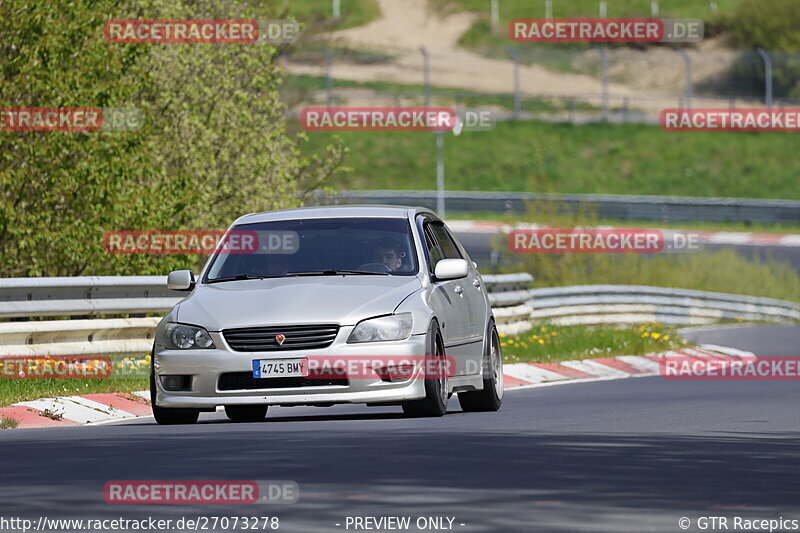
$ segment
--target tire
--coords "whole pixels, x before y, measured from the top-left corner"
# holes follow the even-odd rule
[[[256,422],[263,421],[267,415],[268,406],[262,405],[237,405],[233,406],[225,406],[225,412],[228,419],[234,422]]]
[[[503,377],[501,346],[495,325],[491,323],[487,331],[487,341],[483,361],[483,390],[458,393],[458,398],[463,412],[479,412],[498,411],[502,403],[504,382]]]
[[[448,399],[447,386],[446,366],[443,361],[438,367],[437,376],[429,378],[425,377],[425,385],[426,397],[421,400],[406,402],[402,404],[403,412],[409,417],[442,417],[446,412]],[[428,335],[430,342],[428,350],[428,356],[439,358],[443,360],[445,356],[443,340],[437,324],[434,320],[429,328]]]
[[[200,413],[199,409],[183,408],[167,408],[156,406],[156,390],[154,369],[152,365],[154,364],[154,351],[151,357],[150,388],[151,405],[153,414],[156,422],[160,425],[172,425],[193,424],[197,422]]]

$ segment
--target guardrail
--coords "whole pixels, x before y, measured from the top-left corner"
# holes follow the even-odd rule
[[[621,324],[652,322],[681,325],[698,325],[717,322],[723,319],[778,322],[800,322],[800,304],[782,300],[703,291],[631,285],[585,285],[535,289],[531,291],[532,320],[549,322],[562,325]]]
[[[183,297],[182,293],[167,289],[166,276],[86,276],[82,277],[10,278],[0,279],[0,318],[7,318],[63,316],[93,316],[119,314],[142,314],[167,312]]]
[[[585,194],[558,194],[507,192],[471,192],[445,191],[446,211],[477,211],[508,212],[522,214],[526,213],[526,204],[531,201],[556,204],[560,207],[575,210],[589,208],[595,210],[598,217],[622,220],[642,220],[668,222],[694,222],[698,221],[756,223],[797,224],[800,220],[800,201],[760,199],[609,195]],[[375,191],[346,191],[333,195],[317,195],[316,204],[371,204],[416,205],[436,209],[437,191],[413,191],[379,190]]]
[[[115,315],[165,314],[186,295],[166,288],[166,276],[98,276],[90,277],[17,278],[0,279],[0,318],[12,320],[22,318],[69,317],[73,320],[0,321],[0,355],[68,355],[149,352],[152,346],[154,330],[160,318],[155,317],[107,318],[85,318]],[[515,333],[531,326],[527,319],[532,309],[524,303],[531,298],[527,287],[533,278],[528,274],[484,276],[484,282],[498,322],[498,329],[505,333]]]
[[[519,273],[515,274],[495,275],[482,275],[499,333],[513,335],[529,330],[531,326],[530,318],[533,310],[529,303],[532,297],[532,290],[528,289],[534,277],[526,273]]]

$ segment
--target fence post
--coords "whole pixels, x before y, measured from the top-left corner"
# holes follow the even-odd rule
[[[657,0],[653,0],[650,4],[651,10],[651,14],[654,18],[659,16],[659,3]]]
[[[690,57],[684,48],[680,47],[675,50],[682,55],[685,65],[685,102],[686,108],[691,109],[692,105],[692,65]]]
[[[520,62],[518,52],[514,47],[509,45],[508,49],[513,61],[514,93],[514,110],[513,114],[514,120],[519,120],[521,113],[520,81],[519,72],[519,64]]]
[[[341,0],[332,0],[332,16],[335,20],[336,19],[340,18],[341,14]]]
[[[594,48],[599,53],[601,61],[602,91],[601,97],[602,107],[602,119],[607,122],[608,118],[608,64],[606,50],[602,47],[595,44]]]
[[[443,143],[444,145],[444,132],[436,132],[437,161],[436,170],[437,192],[437,213],[440,218],[445,219],[445,201],[444,178]]]
[[[424,81],[425,103],[425,107],[430,107],[430,67],[429,54],[427,49],[424,45],[419,48],[421,53],[423,57]]]
[[[497,33],[499,28],[499,0],[490,0],[491,25],[492,32]]]
[[[545,18],[548,19],[553,19],[552,1],[553,0],[545,0]]]
[[[772,59],[768,53],[762,48],[758,48],[757,52],[764,62],[765,66],[765,104],[767,108],[771,108],[773,104],[773,76]]]
[[[327,47],[324,49],[326,64],[326,107],[332,107],[333,99],[333,95],[332,93],[333,87],[332,66],[333,62],[332,55]]]
[[[710,9],[713,16],[716,16],[718,12],[718,7],[717,2],[713,1],[711,1],[710,4]]]
[[[602,18],[606,18],[607,16],[607,4],[606,0],[600,0],[598,7],[599,13],[599,17]]]

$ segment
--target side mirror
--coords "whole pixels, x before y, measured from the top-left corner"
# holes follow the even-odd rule
[[[435,266],[434,273],[435,277],[440,280],[449,280],[462,278],[467,276],[468,272],[468,264],[466,260],[462,259],[442,259]]]
[[[195,278],[193,272],[189,270],[180,270],[178,271],[174,271],[169,274],[167,280],[168,289],[180,291],[191,291],[195,284]]]

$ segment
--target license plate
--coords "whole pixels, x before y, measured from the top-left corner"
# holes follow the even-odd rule
[[[260,360],[252,360],[253,377],[257,379],[263,378],[284,377],[308,377],[308,362],[307,358],[300,358],[298,359]]]

